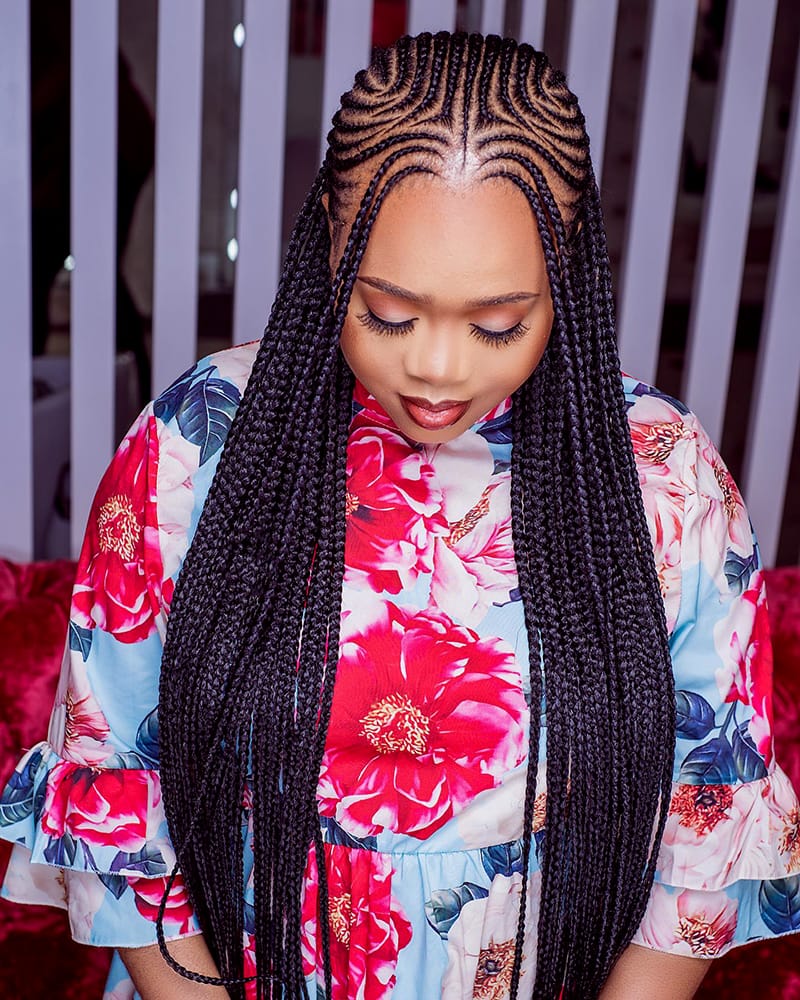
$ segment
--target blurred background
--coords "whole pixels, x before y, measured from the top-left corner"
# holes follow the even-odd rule
[[[586,112],[606,218],[618,300],[621,357],[626,371],[688,402],[716,440],[751,509],[768,565],[800,563],[800,436],[797,425],[797,384],[800,377],[796,294],[789,273],[800,261],[788,214],[797,199],[797,163],[791,157],[800,16],[796,0],[330,0],[0,0],[0,70],[6,82],[0,124],[8,128],[0,163],[3,220],[0,295],[13,306],[1,333],[10,382],[0,403],[4,427],[14,427],[10,475],[0,507],[0,553],[18,558],[74,556],[92,493],[115,445],[140,408],[200,355],[261,335],[292,221],[318,168],[331,113],[373,44],[389,44],[407,30],[448,27],[509,33],[540,46],[567,74]],[[8,211],[25,222],[28,232],[7,224]]]

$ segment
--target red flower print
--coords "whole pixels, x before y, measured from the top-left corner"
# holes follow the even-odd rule
[[[493,602],[506,603],[518,582],[513,547],[510,505],[510,473],[499,476],[485,488],[478,501],[465,515],[449,525],[449,535],[435,538],[434,569],[431,585],[431,601],[435,606],[470,625],[478,626]]]
[[[329,940],[332,981],[331,1000],[383,1000],[392,994],[398,954],[411,940],[413,928],[390,891],[394,873],[388,856],[376,852],[325,844],[325,852],[328,887]],[[301,917],[302,923],[301,938],[304,975],[309,978],[316,971],[321,979],[323,967],[322,941],[317,924],[318,902],[318,873],[315,851],[311,849],[307,864]]]
[[[721,891],[713,892],[686,889],[679,892],[654,883],[644,918],[632,941],[660,950],[702,958],[712,958],[727,951],[734,938],[737,924],[737,901]]]
[[[65,695],[64,710],[64,727],[63,744],[60,750],[62,756],[79,764],[97,765],[111,755],[111,750],[106,742],[110,729],[103,713],[90,690],[80,698],[73,687],[68,687]]]
[[[156,510],[156,481],[158,450],[155,417],[143,413],[120,446],[99,485],[89,517],[86,534],[79,559],[71,616],[78,625],[88,628],[99,627],[123,642],[136,642],[146,638],[155,628],[155,620],[162,602],[169,603],[173,587],[171,579],[163,583]]]
[[[640,481],[644,508],[649,531],[652,541],[655,564],[666,615],[668,631],[673,631],[676,622],[680,604],[682,571],[682,550],[685,497],[681,491],[663,479],[648,478]]]
[[[399,593],[401,589],[413,585],[420,573],[431,573],[434,534],[447,532],[447,525],[441,510],[441,498],[434,480],[434,472],[420,451],[414,449],[398,432],[376,423],[371,412],[364,411],[353,419],[348,446],[347,466],[345,574],[348,582],[365,585],[375,592]]]
[[[360,600],[357,610],[343,613],[339,660],[333,704],[318,792],[323,813],[334,817],[353,834],[363,836],[386,830],[427,838],[483,790],[496,786],[506,773],[519,764],[525,756],[528,715],[512,648],[500,638],[484,639],[433,608],[417,613],[386,602]]]
[[[150,772],[122,769],[84,767],[68,761],[60,761],[49,773],[41,822],[43,831],[50,836],[60,837],[67,833],[90,844],[116,846],[119,850],[129,853],[140,851],[147,841],[147,805],[158,805],[160,790]]]
[[[522,876],[514,872],[510,877],[497,874],[492,880],[487,897],[467,900],[447,935],[447,968],[442,980],[441,1000],[507,1000],[510,994],[520,904],[522,893]],[[537,944],[537,930],[541,889],[541,872],[532,872],[527,882],[526,922],[520,973],[520,995],[530,996],[535,975]]]
[[[651,478],[667,479],[677,486],[681,484],[680,476],[684,462],[685,446],[681,447],[680,442],[692,440],[696,435],[694,428],[670,401],[658,395],[646,395],[638,398],[628,412],[628,417],[633,448],[641,482]]]
[[[188,548],[188,535],[194,503],[193,475],[199,469],[200,447],[177,433],[171,433],[161,421],[157,421],[159,442],[158,449],[157,493],[158,497],[158,526],[162,576],[165,581],[177,573]],[[172,591],[171,580],[162,595],[163,606],[168,610]]]
[[[165,924],[177,925],[177,932],[171,929],[171,933],[186,934],[196,929],[193,910],[183,878],[180,873],[176,876],[167,899],[164,918]],[[127,877],[128,883],[133,890],[135,897],[135,905],[140,914],[151,922],[156,923],[161,902],[168,881],[167,877],[146,878],[142,877]]]
[[[257,970],[255,958],[255,937],[245,931],[244,936],[243,963],[243,974],[245,978],[257,975]],[[245,983],[245,994],[246,1000],[256,1000],[257,994],[257,984],[255,980]]]
[[[642,424],[632,423],[632,437],[635,453],[642,461],[654,464],[663,464],[667,462],[678,442],[692,437],[692,433],[681,420],[668,420],[651,424]]]
[[[787,866],[788,871],[800,869],[800,807],[794,807],[786,816],[786,821],[778,842],[778,850],[782,853],[789,855]]]
[[[697,491],[707,500],[708,507],[704,515],[704,526],[712,538],[725,539],[728,547],[743,555],[751,555],[753,548],[752,528],[744,502],[736,483],[714,444],[708,437],[704,430],[700,429],[697,437],[696,474]],[[717,553],[709,553],[713,568],[719,557]]]
[[[757,570],[751,578],[748,588],[734,604],[731,614],[718,625],[719,641],[727,641],[726,647],[720,650],[725,666],[717,671],[717,685],[727,702],[738,701],[753,708],[754,714],[749,722],[749,731],[759,752],[768,767],[772,759],[772,691],[773,657],[763,571]]]
[[[800,806],[789,779],[778,767],[766,778],[729,785],[704,785],[674,784],[667,822],[659,851],[658,870],[663,883],[703,890],[718,890],[739,880],[776,879],[800,870]]]
[[[679,939],[687,943],[692,954],[704,958],[712,958],[733,940],[737,923],[737,902],[732,899],[721,898],[712,901],[703,894],[687,890],[678,895],[677,908],[678,914],[677,935]]]
[[[714,829],[719,822],[729,818],[733,797],[730,785],[700,785],[680,784],[672,797],[669,808],[669,814],[678,816],[681,825],[692,828],[696,833],[701,835]]]
[[[654,555],[669,631],[674,628],[680,602],[681,564],[687,558],[682,552],[685,495],[688,489],[694,489],[694,483],[687,482],[687,450],[697,434],[692,418],[681,413],[671,401],[655,394],[637,397],[627,414],[636,464],[648,525],[654,548]],[[691,464],[691,476],[695,472]]]

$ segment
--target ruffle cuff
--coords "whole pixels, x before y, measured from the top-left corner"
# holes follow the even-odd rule
[[[32,863],[49,865],[77,871],[93,871],[99,874],[152,878],[167,875],[175,863],[175,854],[168,834],[161,796],[159,773],[155,770],[85,766],[63,759],[46,742],[32,748],[20,762],[0,797],[0,838],[24,845],[30,851]]]
[[[789,779],[779,766],[775,766],[769,775],[761,779],[734,785],[717,784],[705,785],[674,783],[667,822],[659,853],[656,880],[670,886],[713,891],[722,889],[740,880],[780,879],[800,873],[800,803]]]
[[[667,824],[660,851],[656,878],[643,919],[632,942],[664,952],[711,959],[749,942],[800,932],[800,805],[787,775],[777,766],[764,778],[737,785],[702,785],[674,784]]]
[[[136,947],[154,943],[157,913],[175,857],[166,825],[157,770],[89,767],[64,760],[45,742],[32,747],[18,766],[0,797],[0,837],[15,843],[1,895],[18,902],[51,905],[68,910],[73,937],[82,943],[118,947]],[[178,875],[170,891],[165,916],[165,934],[169,939],[200,933],[183,881]]]

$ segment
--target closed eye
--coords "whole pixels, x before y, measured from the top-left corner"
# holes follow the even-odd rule
[[[380,317],[371,310],[367,309],[366,312],[357,316],[360,323],[369,329],[380,334],[389,335],[402,335],[411,332],[416,318],[395,322],[391,322]]]
[[[529,332],[530,327],[521,321],[513,326],[504,330],[500,331],[489,330],[476,324],[470,324],[470,328],[474,337],[482,341],[496,347],[505,346],[521,339]]]

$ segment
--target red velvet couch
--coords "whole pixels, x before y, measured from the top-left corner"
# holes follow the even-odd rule
[[[19,566],[0,559],[0,781],[5,782],[22,749],[44,737],[61,661],[74,564],[64,561]],[[0,997],[30,1000],[58,997],[68,1000],[100,1000],[110,957],[109,951],[78,946],[70,938],[64,912],[43,907],[25,907],[3,901],[0,905]],[[766,580],[775,654],[775,707],[777,758],[800,789],[800,567],[771,570]],[[715,962],[696,998],[741,998],[745,1000],[800,1000],[800,939],[794,935],[737,949]],[[0,841],[0,872],[6,868],[7,846]]]

